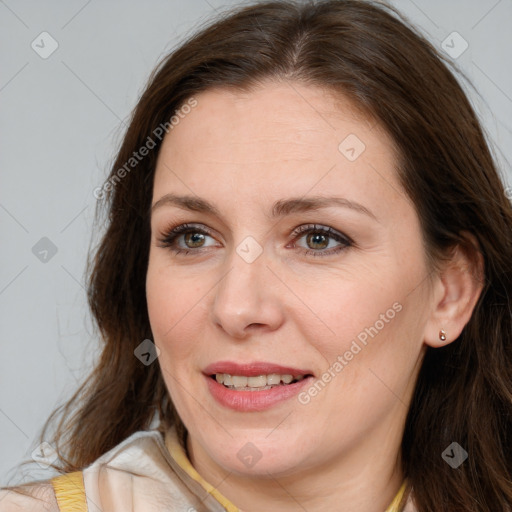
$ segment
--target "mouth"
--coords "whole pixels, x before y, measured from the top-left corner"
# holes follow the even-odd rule
[[[260,362],[244,363],[238,363],[227,361],[210,364],[203,372],[211,395],[220,405],[240,412],[261,411],[268,409],[290,399],[299,393],[314,377],[313,372],[307,369],[294,368],[271,363]]]

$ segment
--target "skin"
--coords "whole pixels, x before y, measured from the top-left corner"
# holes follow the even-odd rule
[[[480,290],[474,272],[460,271],[471,265],[463,252],[458,250],[440,273],[428,269],[417,212],[398,182],[393,142],[377,123],[359,114],[346,99],[310,85],[269,81],[249,92],[213,88],[196,96],[198,105],[166,135],[158,159],[153,192],[153,206],[167,194],[198,196],[214,205],[219,214],[192,211],[162,201],[153,209],[151,221],[152,238],[146,284],[149,315],[162,373],[172,399],[188,431],[187,447],[193,467],[209,482],[244,511],[281,510],[376,512],[387,507],[404,481],[398,455],[405,419],[426,345],[440,346],[454,340],[468,321]],[[401,308],[306,405],[294,397],[260,413],[228,410],[212,398],[201,372],[207,365],[220,360],[243,362],[262,361],[311,370],[317,379],[349,350],[354,339],[396,304]],[[348,207],[334,206],[272,218],[270,213],[276,200],[336,195],[364,206],[372,215]],[[186,253],[177,254],[160,243],[171,226],[193,222],[213,231]],[[353,244],[336,253],[317,255],[344,245],[329,237],[327,249],[293,230],[308,223],[328,227],[353,239]],[[337,147],[350,134],[355,134],[367,147],[355,161],[349,161]],[[235,251],[248,235],[254,238],[264,252],[250,264]],[[245,467],[236,453],[250,441],[262,456],[252,467]],[[183,234],[173,242],[187,249]],[[439,340],[439,329],[447,331],[447,341]]]

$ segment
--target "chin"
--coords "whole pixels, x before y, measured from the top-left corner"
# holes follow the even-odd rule
[[[220,443],[213,440],[209,441],[209,446],[215,446],[214,450],[209,450],[211,456],[217,464],[221,466],[227,471],[243,476],[275,477],[280,476],[286,476],[296,473],[298,468],[304,468],[304,462],[307,460],[311,461],[311,453],[308,457],[307,450],[303,440],[308,437],[305,432],[294,435],[284,432],[280,435],[276,432],[268,429],[245,431],[239,435],[235,435],[224,443]]]

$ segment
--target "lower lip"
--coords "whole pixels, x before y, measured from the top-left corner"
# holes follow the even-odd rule
[[[240,412],[261,411],[268,409],[298,394],[302,388],[309,384],[311,377],[307,377],[298,382],[286,385],[279,385],[267,390],[255,391],[237,391],[226,387],[209,376],[205,376],[210,392],[217,402],[226,407]]]

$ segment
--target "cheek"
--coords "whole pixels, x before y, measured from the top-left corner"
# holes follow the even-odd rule
[[[310,310],[293,316],[301,327],[301,333],[323,358],[322,372],[327,372],[326,380],[337,382],[330,389],[349,388],[367,402],[370,395],[375,396],[389,392],[378,378],[392,386],[402,387],[402,379],[412,371],[421,347],[423,319],[417,313],[426,299],[423,287],[417,285],[424,276],[421,265],[403,264],[399,265],[395,262],[387,266],[382,264],[360,270],[352,276],[332,276],[313,280],[315,286],[303,285],[296,291]],[[337,377],[343,373],[343,378]]]
[[[194,341],[197,337],[197,333],[204,324],[204,319],[199,319],[204,315],[207,289],[198,283],[205,281],[191,275],[183,276],[180,270],[169,269],[168,264],[160,264],[150,259],[146,282],[146,291],[149,317],[155,343],[162,352],[161,361],[166,366],[182,359],[195,348]],[[173,358],[168,357],[171,350]]]
[[[373,326],[377,323],[377,331],[384,331],[395,317],[398,306],[393,307],[395,303],[402,301],[405,294],[400,279],[390,271],[384,272],[379,266],[378,270],[366,269],[357,272],[357,275],[341,275],[335,272],[323,275],[312,276],[308,283],[295,283],[294,289],[303,302],[303,306],[298,303],[294,318],[308,332],[307,339],[325,344],[323,351],[330,352],[330,357],[342,353],[349,348],[351,341],[358,338],[363,342],[369,336],[367,332],[369,328],[374,332]],[[296,313],[302,309],[301,315]]]

